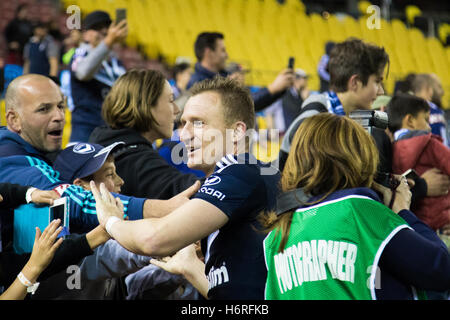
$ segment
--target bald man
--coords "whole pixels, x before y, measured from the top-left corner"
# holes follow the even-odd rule
[[[6,182],[32,186],[44,190],[54,190],[62,196],[69,196],[70,227],[72,232],[81,233],[88,232],[98,225],[98,221],[95,209],[95,201],[91,192],[70,184],[70,181],[60,181],[58,172],[51,167],[51,162],[48,158],[48,153],[55,152],[61,149],[63,131],[65,120],[65,106],[63,97],[59,88],[50,78],[35,74],[29,74],[14,79],[8,87],[5,98],[7,127],[0,128],[0,182]],[[169,200],[153,200],[117,195],[123,203],[126,208],[125,212],[131,221],[145,217],[160,217],[174,210],[199,188],[195,185],[181,194]],[[89,145],[79,152],[89,152]]]
[[[9,86],[5,96],[6,114],[7,126],[8,130],[18,135],[25,141],[37,150],[39,154],[57,151],[61,148],[63,130],[65,122],[65,106],[63,96],[58,86],[49,78],[35,74],[31,74],[26,76],[22,76],[13,80]]]
[[[51,162],[48,158],[49,153],[57,152],[61,149],[63,131],[65,120],[65,106],[63,97],[59,88],[52,80],[44,76],[32,74],[15,78],[8,86],[5,98],[7,127],[0,127],[0,182],[6,182],[35,187],[44,190],[55,190],[59,195],[69,197],[70,229],[71,233],[86,233],[99,225],[96,213],[95,200],[91,192],[70,184],[70,181],[60,181],[59,173],[51,167]],[[124,249],[114,241],[110,241],[106,244],[97,249],[94,255],[84,260],[85,267],[81,266],[81,273],[84,287],[88,281],[122,276],[134,272],[148,264],[148,259],[132,254]],[[156,217],[164,215],[179,207],[182,203],[186,202],[191,194],[195,193],[199,185],[195,185],[179,195],[169,200],[153,200],[117,195],[126,209],[125,213],[132,221],[145,217]],[[1,212],[1,221],[5,245],[12,240],[12,212]],[[83,148],[79,152],[89,152],[89,144]],[[94,286],[100,284],[96,282]]]

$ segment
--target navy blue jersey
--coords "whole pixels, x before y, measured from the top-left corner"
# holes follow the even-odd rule
[[[74,109],[72,112],[72,123],[77,123],[88,124],[96,126],[105,125],[101,115],[101,109],[103,101],[109,92],[115,81],[126,71],[121,62],[112,55],[106,58],[98,65],[97,70],[90,80],[79,80],[75,75],[80,63],[94,50],[90,45],[83,43],[76,49],[71,61],[71,78],[71,92],[74,105]]]
[[[266,274],[263,249],[263,242],[265,235],[257,221],[257,217],[262,211],[271,209],[275,207],[280,175],[277,169],[270,167],[256,160],[252,155],[243,154],[239,156],[228,155],[224,157],[217,163],[214,173],[208,178],[194,197],[209,202],[225,213],[229,220],[224,226],[202,241],[202,247],[205,253],[205,271],[209,284],[208,299],[263,299]]]

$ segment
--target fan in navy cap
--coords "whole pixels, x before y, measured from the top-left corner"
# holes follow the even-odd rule
[[[100,30],[105,27],[108,28],[112,21],[108,13],[104,11],[98,10],[90,13],[86,16],[83,22],[83,28],[86,30],[92,29],[96,30]]]
[[[105,124],[101,116],[101,108],[104,98],[110,90],[115,81],[127,71],[117,55],[113,50],[114,45],[122,42],[126,39],[128,32],[128,28],[126,19],[119,22],[113,22],[108,13],[104,11],[97,10],[90,13],[85,17],[82,23],[83,31],[82,35],[83,41],[75,51],[70,64],[70,87],[74,108],[72,112],[71,123],[71,130],[70,143],[81,142],[88,142],[90,133],[97,127]]]
[[[53,168],[60,173],[60,180],[80,186],[86,189],[90,190],[89,181],[92,180],[98,185],[103,182],[110,192],[120,193],[124,181],[117,175],[113,157],[111,152],[124,142],[117,142],[105,147],[97,144],[81,143],[75,144],[66,148],[59,154],[54,163]]]

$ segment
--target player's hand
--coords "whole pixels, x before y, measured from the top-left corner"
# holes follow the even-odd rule
[[[167,207],[169,211],[169,212],[173,211],[187,202],[199,189],[201,185],[200,181],[198,179],[193,185],[184,191],[173,197],[167,200]]]
[[[90,187],[96,201],[96,209],[97,215],[100,225],[105,226],[108,219],[113,216],[117,217],[122,220],[124,215],[124,206],[119,198],[115,198],[107,189],[104,183],[100,183],[100,191],[97,187],[94,182],[95,181],[90,181]]]
[[[189,267],[192,262],[198,259],[195,244],[192,244],[180,250],[174,255],[170,257],[167,257],[159,259],[151,259],[150,263],[163,269],[170,273],[184,275],[186,271]]]

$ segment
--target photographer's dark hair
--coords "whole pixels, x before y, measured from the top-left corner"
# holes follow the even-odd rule
[[[379,47],[375,45],[366,43],[361,40],[353,38],[349,38],[345,42],[337,43],[331,51],[330,58],[328,66],[330,75],[330,88],[336,92],[343,92],[347,91],[347,84],[352,75],[358,75],[364,86],[367,85],[368,79],[372,74],[381,75],[387,63],[389,68],[389,56],[383,47]]]
[[[222,33],[216,32],[203,32],[198,35],[194,46],[195,54],[198,61],[200,61],[203,59],[205,50],[206,48],[210,48],[211,50],[215,50],[216,46],[216,39],[224,39],[224,35]]]
[[[387,111],[389,122],[389,130],[393,133],[398,130],[402,128],[402,120],[406,115],[410,114],[414,117],[416,117],[420,111],[427,112],[430,110],[429,104],[423,99],[419,97],[408,94],[403,94],[401,93],[394,96],[390,101],[387,106]]]

